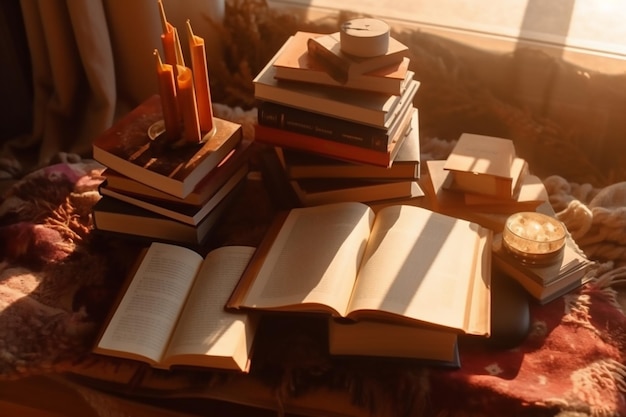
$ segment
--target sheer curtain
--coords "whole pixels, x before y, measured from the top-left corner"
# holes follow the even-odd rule
[[[45,164],[57,155],[76,154],[80,156],[90,155],[92,139],[110,126],[117,118],[157,91],[155,66],[152,51],[156,48],[161,49],[160,35],[162,31],[157,0],[20,0],[22,9],[33,73],[33,125],[32,134],[12,145],[20,147],[32,147],[37,150],[37,164]],[[218,52],[219,42],[215,37],[212,22],[221,22],[224,12],[224,0],[162,0],[168,20],[178,28],[185,55],[185,20],[190,19],[195,34],[203,37],[207,45],[207,54]]]

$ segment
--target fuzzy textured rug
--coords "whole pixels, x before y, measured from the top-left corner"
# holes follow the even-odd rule
[[[444,158],[461,131],[513,138],[521,156],[528,160],[533,171],[543,179],[558,217],[567,225],[581,248],[600,264],[592,281],[580,290],[532,310],[532,334],[517,350],[461,349],[462,370],[450,371],[397,364],[341,360],[327,356],[316,323],[275,322],[264,329],[266,343],[257,348],[252,376],[271,388],[278,407],[321,386],[344,393],[373,414],[391,408],[390,415],[562,415],[613,416],[626,415],[626,323],[619,289],[626,281],[626,187],[622,152],[605,148],[601,158],[592,148],[594,119],[588,113],[571,110],[548,118],[505,92],[491,77],[476,68],[491,68],[495,76],[529,60],[550,65],[566,73],[591,96],[615,103],[623,102],[622,94],[607,87],[611,80],[596,74],[581,75],[578,69],[529,50],[503,56],[481,52],[417,31],[395,35],[411,47],[413,69],[422,84],[415,103],[420,110],[423,160]],[[138,248],[135,242],[92,234],[90,208],[97,199],[102,167],[89,160],[45,167],[24,177],[0,198],[0,378],[11,379],[29,375],[76,370],[88,373],[114,368],[119,376],[122,364],[97,362],[89,353],[93,339]],[[251,79],[294,30],[334,31],[334,23],[307,22],[269,10],[263,1],[229,1],[223,31],[228,48],[211,80],[217,116],[243,123],[246,135],[251,136],[255,105]],[[215,234],[215,243],[257,243],[272,212],[272,202],[257,183]],[[218,373],[159,373],[143,374],[137,391],[173,387],[202,389],[230,378]],[[611,144],[618,144],[624,121],[613,124]],[[136,369],[127,373],[136,381]]]

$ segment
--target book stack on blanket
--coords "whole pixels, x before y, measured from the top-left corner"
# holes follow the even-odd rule
[[[152,132],[161,122],[163,117],[160,96],[154,95],[121,119],[93,141],[93,157],[107,167],[104,173],[105,180],[100,187],[101,198],[93,209],[94,226],[97,231],[116,233],[147,239],[198,245],[206,241],[213,227],[228,208],[242,187],[248,172],[248,161],[251,142],[243,139],[242,129],[239,124],[214,117],[215,132],[203,142],[178,145],[167,139],[163,131]]]
[[[408,48],[385,32],[386,22],[374,21],[384,27],[378,34],[375,29],[373,38],[384,38],[387,42],[376,52],[376,41],[365,49],[372,56],[356,56],[364,53],[355,49],[349,38],[350,26],[360,24],[361,18],[343,24],[341,32],[330,34],[297,32],[287,40],[254,80],[255,97],[258,101],[258,123],[255,127],[256,140],[275,146],[277,162],[283,171],[286,183],[293,193],[299,204],[306,206],[345,201],[373,202],[415,197],[424,194],[417,183],[420,173],[419,124],[418,113],[412,102],[420,85],[409,68]]]
[[[93,141],[93,158],[107,167],[105,174],[106,180],[100,188],[102,198],[94,208],[93,217],[96,230],[120,233],[131,236],[196,245],[206,243],[212,228],[225,212],[243,185],[248,172],[248,150],[251,144],[243,140],[242,125],[213,116],[204,39],[194,34],[189,19],[186,23],[186,38],[191,59],[188,66],[184,60],[177,28],[168,22],[163,4],[158,1],[163,31],[161,38],[165,61],[163,62],[157,49],[153,51],[156,66],[155,77],[159,93],[149,98]]]

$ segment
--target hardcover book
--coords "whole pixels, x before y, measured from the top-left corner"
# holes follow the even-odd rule
[[[300,202],[304,206],[309,206],[340,202],[356,201],[361,202],[370,202],[403,198],[411,198],[423,196],[423,192],[416,181],[410,180],[396,180],[390,181],[355,179],[326,179],[308,178],[310,179],[291,180],[290,184]]]
[[[275,59],[282,54],[289,42],[288,40],[253,80],[255,98],[290,106],[313,112],[387,129],[402,106],[398,104],[403,100],[412,100],[413,94],[391,95],[354,90],[349,92],[329,86],[323,86],[293,81],[279,80],[275,77],[276,70],[274,66]],[[412,79],[404,89],[410,91],[417,91],[420,82]]]
[[[325,35],[300,31],[295,34],[287,47],[274,63],[276,78],[280,79],[304,82],[358,90],[370,91],[379,93],[400,95],[409,80],[413,79],[414,73],[408,70],[410,59],[406,57],[400,61],[379,69],[361,74],[350,76],[345,83],[336,80],[328,73],[323,65],[309,55],[307,43],[308,39]]]
[[[133,205],[109,196],[102,196],[93,208],[93,217],[94,229],[99,232],[115,234],[140,240],[153,240],[198,246],[204,244],[208,240],[213,229],[232,204],[242,188],[243,182],[228,195],[195,226],[181,222],[138,206]]]
[[[373,179],[407,179],[416,180],[420,178],[420,147],[418,110],[414,108],[409,131],[390,167],[382,167],[369,164],[347,162],[339,159],[321,156],[310,152],[304,152],[282,147],[273,147],[289,179],[320,178],[350,178]]]
[[[294,107],[266,101],[260,101],[258,108],[258,123],[264,125],[344,143],[376,150],[386,150],[389,142],[403,126],[404,119],[402,116],[413,106],[412,99],[417,91],[412,89],[405,92],[409,96],[401,101],[397,112],[387,128],[375,127],[364,124],[301,109]]]
[[[387,51],[383,54],[370,57],[358,57],[347,54],[342,49],[340,32],[334,33],[307,39],[307,48],[308,52],[313,58],[323,64],[331,77],[342,83],[348,82],[352,77],[383,68],[395,64],[399,64],[409,53],[408,47],[394,38],[390,36]]]
[[[101,195],[108,196],[133,205],[193,226],[199,225],[209,213],[215,209],[219,203],[225,199],[245,178],[248,172],[248,168],[246,164],[229,177],[225,183],[221,185],[209,199],[200,206],[194,206],[144,197],[121,191],[109,186],[106,182],[101,185],[99,190]]]
[[[175,245],[155,242],[151,244],[139,260],[135,271],[131,274],[120,299],[113,309],[93,351],[98,354],[108,355],[145,362],[156,368],[192,367],[211,368],[244,372],[249,371],[249,360],[257,325],[257,318],[223,310],[224,302],[233,289],[256,248],[243,246],[228,246],[215,249],[204,257],[190,249]]]
[[[491,231],[471,222],[433,212],[423,208],[404,205],[389,206],[375,213],[367,204],[349,202],[293,209],[278,217],[263,240],[227,304],[227,309],[318,314],[351,320],[369,320],[428,327],[458,334],[489,335],[490,329]]]
[[[402,126],[389,143],[386,151],[380,151],[359,146],[347,144],[318,137],[267,126],[259,124],[255,124],[255,139],[260,142],[276,146],[313,153],[319,155],[355,162],[387,167],[391,166],[406,138],[406,134],[410,126],[412,111],[412,106],[402,114]]]
[[[444,188],[509,199],[513,196],[516,183],[522,174],[524,161],[516,157],[513,141],[507,139],[488,136],[464,133],[458,140],[447,159],[444,168],[452,173]]]
[[[494,235],[492,246],[494,267],[500,270],[521,284],[533,298],[541,304],[545,304],[566,293],[579,287],[591,279],[587,272],[593,264],[576,245],[569,234],[567,234],[563,253],[556,262],[548,265],[535,265],[525,264],[511,256],[503,246],[501,232]]]
[[[394,324],[372,320],[364,320],[353,322],[331,319],[329,320],[328,339],[329,353],[333,355],[346,356],[359,356],[393,358],[414,359],[432,366],[443,366],[457,368],[461,365],[458,349],[458,337],[455,333],[425,326],[419,326],[400,324]]]
[[[106,179],[107,187],[126,194],[157,201],[167,202],[198,207],[203,206],[243,165],[247,165],[251,148],[253,142],[249,140],[242,140],[218,165],[215,169],[211,170],[207,176],[201,181],[191,193],[184,198],[180,198],[144,184],[126,176],[110,168],[106,169],[103,174]]]
[[[154,95],[123,117],[93,141],[93,158],[106,166],[128,177],[164,192],[180,198],[188,196],[203,179],[232,151],[242,139],[242,130],[239,124],[218,118],[214,118],[216,132],[202,143],[175,146],[167,138],[159,124],[162,119],[161,101],[159,95]]]
[[[436,207],[441,210],[452,209],[487,212],[505,214],[511,214],[521,211],[533,211],[548,199],[547,192],[541,179],[531,174],[524,175],[520,182],[519,189],[516,193],[515,198],[500,198],[452,190],[444,186],[450,181],[451,172],[444,169],[446,160],[430,160],[426,162],[429,181],[432,187]]]

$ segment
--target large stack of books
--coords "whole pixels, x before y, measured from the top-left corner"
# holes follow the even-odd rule
[[[289,38],[254,80],[255,97],[258,101],[258,123],[256,127],[256,140],[274,146],[286,183],[301,205],[307,206],[342,201],[368,202],[393,200],[421,196],[422,191],[417,182],[420,175],[419,120],[413,101],[420,84],[409,69],[408,48],[390,36],[386,52],[368,58],[357,58],[342,51],[339,33],[326,35],[317,33],[298,32]],[[330,64],[324,54],[332,56]]]

